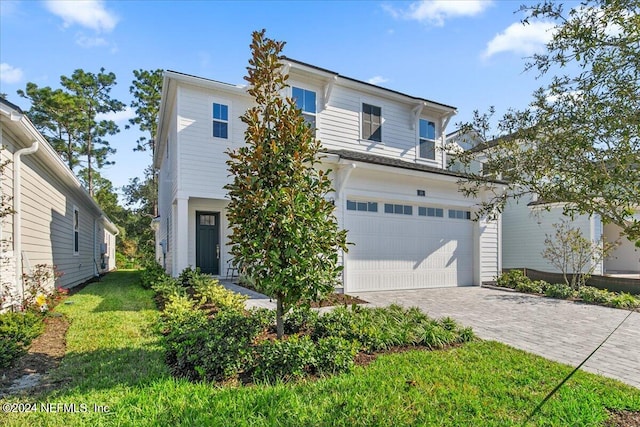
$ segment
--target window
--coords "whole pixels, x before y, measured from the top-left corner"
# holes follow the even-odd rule
[[[435,160],[435,123],[424,119],[420,119],[419,124],[419,157],[421,158]]]
[[[378,212],[378,202],[366,202],[347,200],[347,210],[357,211],[370,212]]]
[[[228,106],[224,104],[213,103],[213,137],[228,139]]]
[[[74,251],[74,255],[78,255],[79,251],[79,212],[78,208],[74,206],[73,211],[73,239],[74,241],[73,245]]]
[[[448,215],[450,219],[463,219],[470,220],[471,218],[471,213],[472,212],[468,211],[449,209],[449,213]]]
[[[364,103],[362,105],[362,139],[381,142],[381,107],[375,106]]]
[[[385,204],[385,213],[396,214],[412,215],[413,210],[411,205],[393,204]]]
[[[443,216],[443,209],[441,208],[425,207],[419,207],[418,210],[418,215],[421,216],[434,217],[438,217],[442,218]]]
[[[316,126],[316,93],[312,91],[295,87],[292,87],[292,97],[296,105],[302,112],[302,114],[306,122],[307,122],[313,130]]]
[[[211,214],[201,214],[199,218],[200,218],[200,225],[216,226],[215,219],[215,215]]]

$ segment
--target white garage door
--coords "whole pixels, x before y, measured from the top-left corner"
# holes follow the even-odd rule
[[[348,231],[348,241],[353,243],[345,257],[345,288],[347,292],[362,291],[464,286],[473,285],[473,222],[466,219],[454,219],[448,217],[448,210],[444,209],[443,218],[419,216],[414,205],[412,215],[384,213],[383,203],[379,212],[346,211],[345,220],[345,227]]]

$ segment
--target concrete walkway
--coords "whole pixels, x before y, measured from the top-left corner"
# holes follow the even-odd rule
[[[498,341],[552,360],[576,366],[582,362],[614,329],[628,315],[628,311],[565,301],[530,295],[476,287],[401,291],[363,292],[353,294],[377,306],[385,306],[394,302],[406,307],[417,306],[432,317],[450,316],[466,326],[471,326],[480,338]],[[640,313],[634,312],[584,366],[584,370],[620,380],[640,389]]]

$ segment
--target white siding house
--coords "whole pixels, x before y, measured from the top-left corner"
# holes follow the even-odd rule
[[[541,254],[545,248],[545,236],[554,236],[555,230],[553,225],[569,219],[563,215],[562,204],[549,205],[537,203],[533,198],[522,199],[517,202],[511,201],[504,210],[502,218],[503,228],[503,268],[528,268],[548,272],[559,272],[556,268],[543,258]],[[606,274],[621,273],[640,274],[640,249],[625,237],[620,235],[621,228],[612,224],[603,225],[601,218],[597,215],[577,215],[570,221],[572,227],[579,229],[585,238],[594,242],[601,242],[603,237],[607,242],[618,242],[618,246],[610,253],[609,257],[605,259],[596,266],[593,274]]]
[[[307,121],[315,123],[317,136],[326,150],[322,167],[331,168],[337,219],[340,226],[348,230],[348,241],[354,243],[343,257],[345,292],[475,285],[494,279],[500,269],[500,221],[472,220],[478,201],[463,196],[458,190],[459,173],[446,170],[443,147],[446,127],[456,111],[454,107],[397,92],[342,76],[334,72],[285,58],[282,63],[289,74],[287,96],[295,97]],[[227,237],[229,233],[226,212],[228,197],[223,187],[231,180],[226,164],[228,150],[243,146],[245,126],[239,118],[253,102],[245,88],[167,70],[164,79],[154,164],[159,170],[159,216],[155,221],[158,261],[174,276],[187,266],[198,266],[205,272],[224,277],[231,261]]]
[[[23,274],[31,274],[37,264],[55,265],[61,275],[58,284],[64,287],[73,287],[99,274],[115,269],[115,237],[118,231],[49,144],[19,108],[4,99],[0,99],[0,141],[2,162],[8,162],[0,179],[0,187],[6,206],[14,212],[2,218],[0,229],[0,268],[3,296],[7,297],[1,309],[21,299],[23,291]]]

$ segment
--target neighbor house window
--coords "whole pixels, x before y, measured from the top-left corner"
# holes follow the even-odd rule
[[[471,212],[469,211],[459,210],[449,209],[449,213],[448,214],[449,218],[454,219],[463,219],[470,220],[471,218]]]
[[[292,87],[292,97],[296,105],[302,112],[303,117],[313,130],[316,126],[316,92],[296,87]]]
[[[413,214],[413,210],[411,205],[393,204],[385,204],[384,209],[385,209],[385,213],[396,214],[411,215]]]
[[[431,121],[420,119],[419,124],[419,157],[421,158],[435,160],[435,123]]]
[[[378,212],[378,202],[366,202],[347,200],[347,210],[357,211],[372,212]]]
[[[228,106],[224,104],[213,103],[213,136],[219,138],[228,139]]]
[[[418,210],[418,216],[437,217],[443,217],[443,209],[441,208],[425,207],[419,207]]]
[[[79,251],[79,212],[78,208],[74,206],[73,211],[73,241],[74,255],[78,255]]]
[[[363,103],[362,106],[362,139],[381,142],[381,107]]]

